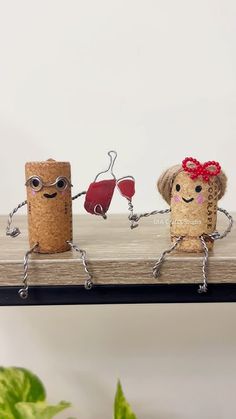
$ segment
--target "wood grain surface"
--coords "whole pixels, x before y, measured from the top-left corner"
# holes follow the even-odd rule
[[[160,277],[156,280],[152,275],[152,268],[162,251],[170,246],[169,227],[169,215],[164,215],[151,217],[141,220],[138,228],[130,230],[127,215],[110,215],[107,220],[94,216],[84,215],[74,217],[74,242],[87,251],[88,262],[95,284],[114,284],[199,283],[202,279],[202,255],[175,252],[167,258],[163,265]],[[35,254],[31,256],[29,272],[29,285],[79,285],[84,283],[85,276],[83,268],[77,252],[70,251],[59,254],[47,255]],[[14,226],[19,226],[22,234],[15,239],[5,236],[5,231],[7,216],[0,216],[0,286],[13,285],[18,285],[22,283],[24,253],[29,247],[27,233],[27,221],[25,216],[17,216],[14,220]],[[235,225],[232,231],[224,240],[218,240],[215,244],[214,250],[210,252],[209,267],[209,282],[218,283],[236,283],[236,230]],[[220,213],[218,224],[218,231],[224,231],[228,221]]]

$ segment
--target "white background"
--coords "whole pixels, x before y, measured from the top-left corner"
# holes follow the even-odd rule
[[[221,204],[229,210],[236,210],[235,177],[236,84],[236,3],[232,0],[152,0],[88,0],[6,1],[0,0],[0,175],[1,213],[5,214],[25,198],[24,177],[24,162],[32,160],[42,160],[52,157],[59,160],[69,160],[72,165],[74,191],[83,190],[107,164],[107,150],[116,149],[119,154],[115,170],[118,177],[132,173],[137,180],[135,203],[137,211],[161,208],[166,205],[157,194],[155,183],[162,170],[172,164],[179,163],[186,156],[193,156],[202,161],[214,159],[220,161],[229,178],[228,192]],[[233,305],[167,306],[12,308],[0,308],[0,363],[6,365],[14,364],[32,368],[43,378],[48,387],[50,400],[69,399],[78,407],[81,419],[111,419],[111,406],[116,380],[119,376],[124,384],[126,392],[140,419],[196,419],[200,417],[208,419],[235,418],[234,388],[236,384],[235,365],[236,338],[234,324],[236,309]],[[126,202],[119,196],[115,196],[111,212],[126,212]],[[74,208],[75,213],[83,211],[82,199]]]

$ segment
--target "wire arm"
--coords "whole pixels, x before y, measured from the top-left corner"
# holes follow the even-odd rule
[[[171,212],[171,210],[172,209],[168,208],[164,210],[155,210],[151,212],[142,213],[140,214],[134,214],[132,211],[128,218],[131,222],[131,228],[134,228],[132,225],[132,222],[137,224],[135,224],[135,227],[139,226],[138,225],[138,221],[142,218],[145,218],[153,215],[162,214],[166,214]],[[133,207],[132,210],[133,212]]]
[[[226,216],[229,222],[228,226],[225,231],[221,234],[217,231],[215,231],[214,233],[207,235],[214,240],[222,239],[226,237],[231,231],[233,226],[233,222],[234,222],[233,218],[229,213],[227,210],[218,207],[217,210],[222,213]]]
[[[83,191],[79,193],[72,197],[72,200],[74,200],[80,197],[81,196],[86,194],[87,192],[88,191]]]
[[[131,199],[128,199],[128,209],[130,213],[128,217],[128,219],[129,219],[131,223],[130,228],[133,229],[137,227],[138,227],[138,223],[135,218],[136,216],[136,214],[134,214],[134,207],[132,202]]]
[[[11,225],[12,223],[13,217],[17,211],[25,205],[27,204],[27,200],[26,200],[21,203],[15,208],[13,210],[9,215],[8,217],[8,221],[6,229],[6,235],[11,237],[14,238],[16,237],[21,233],[18,227],[12,227],[11,229]]]

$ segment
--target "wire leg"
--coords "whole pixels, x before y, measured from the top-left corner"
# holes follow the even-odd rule
[[[38,245],[38,243],[36,243],[31,249],[27,251],[24,257],[24,267],[23,284],[23,288],[21,288],[18,292],[19,296],[23,299],[27,299],[28,297],[28,288],[29,290],[28,283],[28,274],[29,262],[29,258],[30,254],[32,254]]]
[[[93,285],[92,276],[89,271],[88,268],[87,260],[86,255],[86,251],[82,249],[81,249],[76,245],[69,241],[66,242],[71,246],[71,248],[74,250],[78,252],[79,252],[84,268],[84,270],[87,276],[87,278],[84,285],[85,287],[85,289],[89,290],[91,289]]]
[[[208,289],[207,271],[208,263],[208,259],[209,253],[208,248],[203,236],[200,236],[200,238],[205,255],[204,255],[202,268],[203,278],[203,282],[199,287],[198,292],[201,293],[206,293]]]
[[[182,235],[181,237],[180,235],[176,240],[176,242],[168,249],[167,249],[163,252],[158,260],[155,264],[153,268],[153,275],[156,279],[159,276],[161,267],[163,262],[164,262],[166,255],[171,253],[178,245],[183,239]]]

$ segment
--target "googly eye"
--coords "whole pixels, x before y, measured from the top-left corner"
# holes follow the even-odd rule
[[[29,186],[35,191],[40,191],[42,189],[43,185],[41,179],[38,177],[32,177],[29,181]]]
[[[195,189],[196,192],[199,193],[201,192],[202,188],[202,186],[201,185],[197,185]]]
[[[176,184],[176,191],[179,192],[181,188],[182,187],[178,184]]]
[[[65,178],[61,177],[57,179],[56,184],[56,188],[60,191],[61,191],[65,190],[68,186],[68,180]]]

